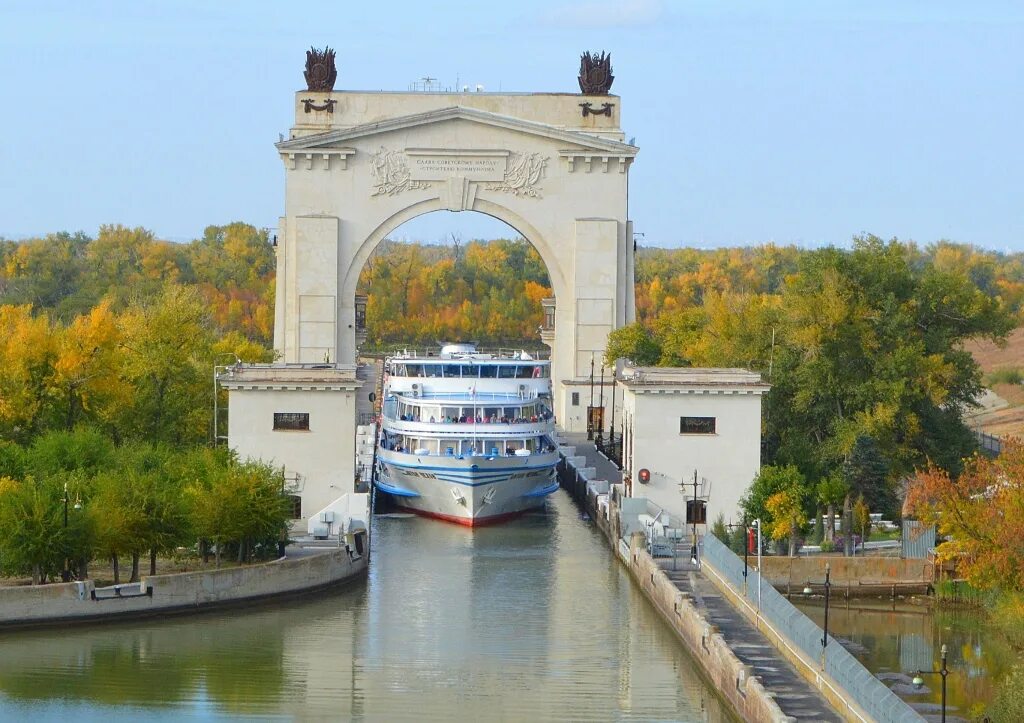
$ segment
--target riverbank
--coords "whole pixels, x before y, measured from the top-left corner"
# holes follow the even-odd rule
[[[145,576],[137,583],[98,587],[93,580],[35,586],[0,587],[0,628],[51,626],[80,621],[92,622],[180,614],[280,597],[286,597],[344,584],[366,576],[368,556],[342,548],[294,550],[284,558],[256,565],[164,575]]]

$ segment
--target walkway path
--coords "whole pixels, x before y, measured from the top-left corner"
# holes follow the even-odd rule
[[[689,560],[689,543],[685,543],[674,560],[662,558],[659,563],[679,590],[689,594],[697,606],[719,630],[734,653],[743,663],[751,666],[753,673],[774,696],[783,713],[797,720],[806,721],[838,722],[843,720],[813,686],[804,679],[790,662],[784,658],[765,636],[759,631],[719,593],[718,589]],[[613,483],[621,482],[621,473],[614,464],[598,453],[593,443],[587,440],[585,434],[561,434],[563,442],[576,447],[576,455],[586,457],[588,466],[596,468],[596,479],[606,479]]]
[[[749,665],[765,687],[775,695],[775,700],[784,713],[798,720],[811,721],[839,721],[843,720],[813,686],[806,681],[789,661],[785,659],[763,634],[759,631],[721,595],[719,591],[689,560],[689,543],[678,556],[675,571],[671,559],[660,559],[659,564],[678,588],[690,595],[696,605],[719,630],[734,653],[743,663]]]

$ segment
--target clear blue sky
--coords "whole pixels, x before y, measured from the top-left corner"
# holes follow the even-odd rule
[[[289,127],[293,91],[301,89],[305,48],[329,44],[338,50],[339,88],[401,90],[423,75],[504,90],[575,91],[579,52],[611,50],[626,131],[642,149],[631,171],[631,214],[646,244],[712,246],[756,243],[843,244],[862,231],[926,242],[947,238],[1002,250],[1024,250],[1024,3],[1015,1],[843,0],[517,0],[513,2],[235,2],[200,0],[165,2],[88,2],[4,0],[0,16],[0,234],[12,237],[68,229],[94,233],[101,222],[143,225],[165,238],[185,240],[201,234],[204,225],[240,220],[271,227],[283,208],[283,169],[272,144]],[[402,230],[410,236],[442,237],[452,217],[431,216]],[[462,236],[489,235],[494,226],[462,213],[456,225]]]

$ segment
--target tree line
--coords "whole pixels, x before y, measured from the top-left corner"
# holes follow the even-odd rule
[[[956,477],[978,445],[962,418],[981,390],[980,368],[962,344],[973,338],[1003,339],[1020,319],[1021,259],[943,243],[924,251],[913,244],[869,236],[855,239],[852,248],[719,250],[693,269],[698,253],[654,252],[659,272],[649,279],[643,299],[648,316],[611,334],[606,362],[626,358],[642,365],[738,366],[756,370],[773,386],[764,403],[763,468],[742,505],[748,519],[761,518],[779,539],[798,539],[807,532],[805,521],[842,511],[848,521],[858,500],[891,519],[898,517],[906,479],[930,463]],[[826,522],[822,537],[831,543],[831,528]],[[847,548],[856,530],[843,531]],[[653,269],[638,265],[640,277]]]
[[[134,441],[117,446],[98,430],[80,427],[72,431],[49,431],[26,446],[0,440],[0,574],[31,576],[34,585],[63,578],[87,579],[91,561],[101,559],[112,561],[114,584],[121,582],[121,561],[130,563],[130,582],[139,580],[141,559],[148,557],[150,574],[156,574],[157,555],[173,554],[180,547],[196,546],[204,561],[213,555],[219,567],[223,552],[236,553],[238,562],[276,555],[278,542],[284,539],[290,511],[281,470],[259,462],[240,462],[224,448],[195,447],[185,450],[161,443]]]

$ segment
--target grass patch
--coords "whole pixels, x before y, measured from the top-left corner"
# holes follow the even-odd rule
[[[1024,373],[1020,368],[1014,367],[1006,367],[994,370],[987,375],[986,379],[989,386],[1002,383],[1003,384],[1021,385],[1024,384]]]
[[[936,601],[942,604],[964,605],[973,607],[990,608],[998,603],[1001,597],[999,591],[979,589],[974,587],[964,580],[940,580],[934,584]]]

